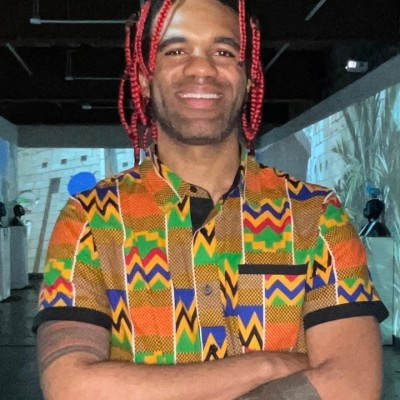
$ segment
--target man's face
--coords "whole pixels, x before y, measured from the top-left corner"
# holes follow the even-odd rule
[[[240,35],[238,16],[233,10],[216,0],[182,0],[175,3],[166,21],[159,46],[153,80],[149,83],[142,79],[145,96],[150,96],[153,112],[158,124],[160,135],[164,134],[177,141],[191,145],[209,145],[223,142],[229,136],[237,133],[248,83],[244,67],[239,65]]]

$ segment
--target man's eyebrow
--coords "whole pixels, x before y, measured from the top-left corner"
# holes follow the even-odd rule
[[[162,51],[169,46],[174,44],[185,43],[187,42],[187,39],[185,37],[181,36],[174,36],[161,41],[158,47],[158,51]]]
[[[240,51],[240,45],[235,39],[228,37],[218,37],[213,41],[217,44],[224,44],[228,45],[238,51]]]

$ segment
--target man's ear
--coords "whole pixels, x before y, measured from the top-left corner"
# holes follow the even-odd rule
[[[140,72],[139,73],[139,82],[143,92],[143,96],[146,98],[150,98],[150,88],[148,79]]]
[[[250,93],[252,85],[252,81],[251,79],[247,79],[246,91],[245,100],[247,102],[249,101],[250,97]]]
[[[252,86],[252,81],[249,77],[249,79],[247,79],[247,83],[246,90],[247,95],[249,94]]]

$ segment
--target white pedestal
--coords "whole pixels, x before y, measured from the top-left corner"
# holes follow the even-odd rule
[[[11,289],[20,289],[28,285],[28,273],[27,250],[27,231],[25,226],[10,226],[10,254],[11,276]]]
[[[1,301],[11,296],[11,287],[10,252],[10,232],[9,228],[0,228],[0,301]]]
[[[384,321],[380,325],[382,340],[382,344],[387,345],[393,345],[394,311],[394,243],[393,238],[379,237],[364,237],[363,240],[367,249],[369,269],[375,286],[381,299],[389,311],[389,317]]]

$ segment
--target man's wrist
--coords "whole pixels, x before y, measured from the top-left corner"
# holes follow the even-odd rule
[[[308,369],[308,359],[306,355],[301,353],[268,352],[264,352],[265,358],[264,370],[266,381],[267,382],[286,377],[288,376]]]

